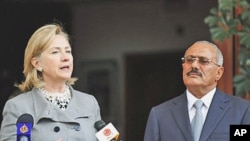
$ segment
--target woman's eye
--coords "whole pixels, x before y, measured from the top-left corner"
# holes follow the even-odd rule
[[[54,54],[58,53],[58,51],[52,51],[52,54]]]

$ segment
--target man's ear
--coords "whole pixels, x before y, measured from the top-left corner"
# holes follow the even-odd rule
[[[224,66],[223,68],[222,66],[218,68],[217,73],[216,81],[220,80],[224,72]]]

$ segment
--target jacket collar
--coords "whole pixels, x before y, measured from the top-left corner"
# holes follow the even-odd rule
[[[185,137],[186,141],[192,141],[192,138],[191,127],[188,113],[187,98],[185,93],[183,93],[183,94],[176,98],[173,102],[174,106],[173,105],[172,111],[171,109],[173,115],[176,120],[177,124],[179,128],[182,132]]]
[[[226,112],[230,107],[230,104],[228,104],[229,100],[228,96],[227,95],[222,93],[221,91],[217,89],[212,100],[206,119],[201,135],[200,140],[207,140],[208,138],[212,133],[218,123],[223,117]],[[190,123],[188,112],[187,100],[186,93],[184,93],[181,95],[173,101],[174,106],[175,105],[172,109],[172,113],[175,118],[177,123],[179,127],[186,139],[187,141],[192,140],[191,126]],[[186,117],[184,120],[183,117]]]
[[[212,133],[216,127],[217,125],[224,116],[226,112],[227,112],[230,107],[229,100],[228,96],[219,90],[217,89],[214,96],[208,112],[201,135],[200,140],[207,140],[208,138]]]
[[[46,100],[46,99],[43,95],[37,88],[33,88],[32,91],[32,98],[34,102],[33,104],[35,112],[35,122],[39,122],[42,119],[50,119],[54,121],[67,122],[71,122],[75,123],[75,119],[80,117],[87,118],[88,118],[89,114],[89,113],[88,109],[84,109],[83,107],[85,107],[83,102],[79,99],[76,93],[77,93],[70,85],[70,89],[72,96],[72,98],[66,110],[64,111],[63,111],[50,102]],[[84,105],[81,107],[79,107],[79,105]]]

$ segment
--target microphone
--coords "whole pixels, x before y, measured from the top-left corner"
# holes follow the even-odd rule
[[[96,136],[99,141],[117,141],[119,137],[119,133],[113,125],[114,124],[110,123],[106,124],[103,120],[98,120],[100,121],[95,122],[94,128],[95,127],[97,131]]]
[[[32,115],[26,113],[24,114],[23,114],[18,118],[16,123],[17,129],[17,141],[31,141],[31,132],[33,125],[34,120],[33,119]]]

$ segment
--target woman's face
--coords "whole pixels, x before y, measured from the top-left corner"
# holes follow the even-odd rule
[[[73,58],[71,50],[71,47],[68,41],[64,36],[60,35],[56,35],[52,42],[51,43],[45,51],[41,53],[41,55],[39,59],[39,64],[41,68],[42,66],[42,72],[43,78],[45,82],[50,82],[55,83],[59,82],[64,82],[71,77],[73,70]]]

